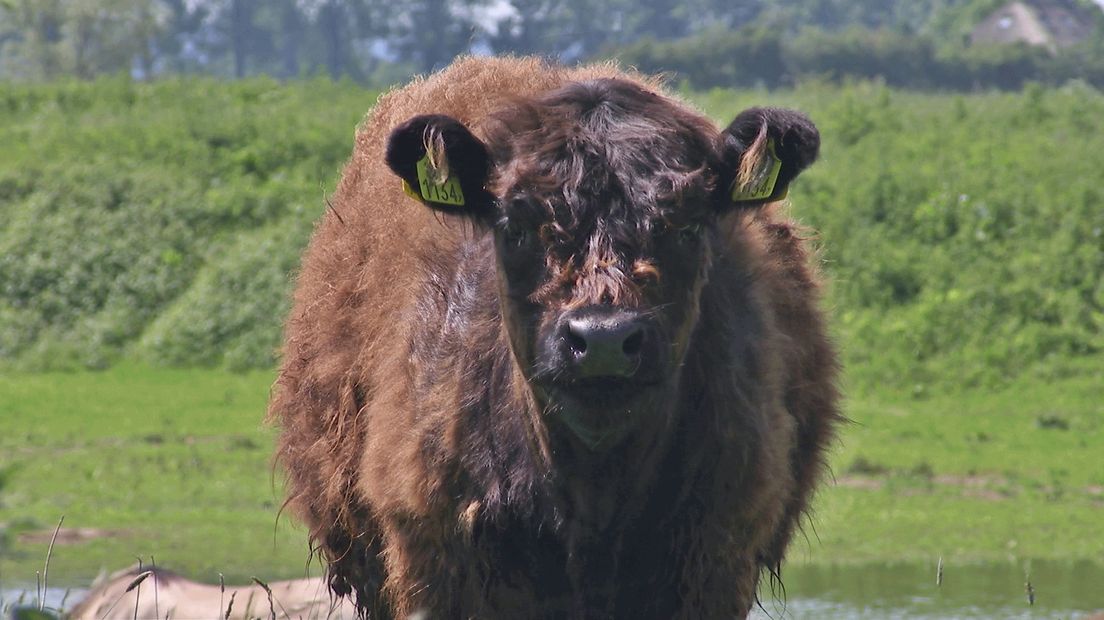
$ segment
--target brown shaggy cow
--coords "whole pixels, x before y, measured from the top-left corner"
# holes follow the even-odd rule
[[[432,618],[728,618],[748,615],[762,570],[775,574],[823,469],[824,452],[837,422],[836,359],[818,309],[818,280],[799,230],[777,206],[790,181],[817,157],[820,135],[800,113],[776,109],[747,109],[723,131],[650,79],[605,65],[563,69],[532,59],[468,59],[382,97],[360,130],[338,189],[304,256],[269,416],[282,428],[277,457],[288,473],[288,505],[309,525],[312,539],[328,562],[330,586],[375,619],[425,612]]]

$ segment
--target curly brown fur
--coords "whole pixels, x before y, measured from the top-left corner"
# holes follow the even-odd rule
[[[805,117],[778,110],[749,110],[724,132],[649,79],[606,65],[567,69],[530,59],[464,59],[438,74],[384,95],[356,134],[356,146],[332,202],[304,256],[268,417],[281,428],[277,456],[288,476],[288,505],[305,523],[329,566],[331,587],[373,618],[401,617],[424,610],[432,617],[662,618],[743,617],[751,610],[762,569],[776,572],[824,468],[824,453],[837,422],[836,361],[818,305],[819,279],[800,229],[774,205],[743,209],[724,202],[748,145],[776,135],[786,183],[814,160],[819,139]],[[568,422],[570,410],[544,387],[563,379],[563,361],[549,352],[566,315],[613,309],[631,314],[654,328],[658,358],[631,426],[597,433],[596,444]],[[409,176],[413,159],[428,149],[458,176],[469,205],[419,205],[403,194],[393,169]]]

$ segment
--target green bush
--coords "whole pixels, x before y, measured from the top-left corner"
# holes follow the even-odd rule
[[[117,79],[94,82],[9,87],[0,96],[0,218],[0,361],[26,368],[104,367],[128,352],[136,341],[142,354],[179,363],[223,362],[223,347],[234,366],[272,364],[271,346],[264,355],[240,342],[254,339],[272,343],[289,272],[304,241],[309,222],[321,211],[323,188],[332,183],[351,146],[354,126],[374,100],[374,94],[322,80],[286,85],[263,79],[228,84],[210,79],[184,79],[147,84]],[[196,304],[212,309],[229,304],[255,304],[272,303],[272,317],[220,316],[207,322],[190,322]],[[242,287],[240,274],[222,289],[234,256],[247,261],[258,279]],[[173,316],[187,318],[175,336],[168,334]],[[196,341],[188,346],[178,342],[184,333]],[[267,254],[259,256],[253,242],[265,246]]]
[[[937,86],[941,70],[935,56],[934,46],[926,38],[908,35],[890,29],[870,30],[854,27],[842,32],[832,33],[813,28],[807,28],[787,42],[784,55],[787,71],[797,79],[813,76],[839,81],[846,79],[883,79],[889,86],[926,87]]]
[[[101,367],[127,357],[174,365],[204,364],[234,368],[271,367],[288,305],[289,277],[352,143],[352,128],[375,97],[353,86],[318,82],[283,84],[260,80],[232,83],[183,79],[142,85],[116,80],[8,88],[0,100],[0,177],[0,366],[24,368]],[[998,385],[1029,373],[1044,377],[1098,371],[1104,344],[1104,191],[1098,186],[1102,159],[1093,137],[1104,134],[1104,95],[1082,82],[1051,90],[1031,83],[1019,93],[972,95],[921,95],[864,82],[841,87],[810,82],[795,91],[767,93],[719,89],[686,94],[722,123],[749,105],[790,105],[807,111],[823,131],[823,159],[793,186],[797,216],[819,231],[831,284],[828,300],[852,384],[900,385],[921,394],[935,385]]]
[[[0,523],[0,556],[3,556],[8,550],[11,544],[11,535],[8,524],[4,523]],[[11,468],[0,468],[0,509],[4,509],[4,490],[8,483],[8,479],[11,473]]]
[[[692,37],[673,40],[659,41],[646,37],[626,46],[609,51],[607,55],[616,57],[623,63],[649,73],[670,72],[677,78],[699,88],[721,85],[733,86],[737,85],[775,87],[792,82],[784,56],[781,35],[769,29],[748,27],[734,33],[723,28],[710,28]]]
[[[138,343],[138,354],[157,362],[171,364],[222,364],[237,370],[270,366],[280,343],[282,318],[289,311],[288,276],[296,267],[311,230],[309,218],[283,221],[236,237],[215,253],[184,294],[152,323]]]
[[[684,38],[659,42],[647,39],[606,51],[606,55],[649,72],[669,72],[694,88],[767,86],[772,87],[816,79],[838,83],[877,79],[893,87],[966,91],[984,89],[1018,90],[1027,82],[1042,81],[1056,85],[1079,79],[1099,87],[1104,86],[1104,47],[1098,36],[1054,54],[1043,48],[1024,44],[964,46],[965,40],[952,40],[886,28],[873,29],[856,26],[835,32],[807,26],[792,36],[763,24],[738,30],[709,29]]]
[[[987,385],[1013,380],[1025,373],[1064,374],[1082,367],[1078,360],[1100,360],[1104,349],[1104,193],[1099,186],[1100,155],[1092,137],[1104,130],[1104,95],[1082,85],[1051,91],[1033,85],[1021,94],[962,97],[903,94],[878,86],[862,85],[841,91],[799,91],[793,103],[810,111],[823,132],[823,160],[794,186],[793,201],[800,217],[820,231],[832,279],[831,302],[837,311],[836,324],[853,380],[887,385],[932,384]]]

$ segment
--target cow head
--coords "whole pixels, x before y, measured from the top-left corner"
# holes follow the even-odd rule
[[[698,316],[698,303],[710,271],[712,253],[719,243],[718,222],[725,214],[782,198],[790,181],[816,158],[820,137],[811,122],[800,113],[776,109],[747,109],[721,133],[704,117],[628,81],[607,79],[572,84],[534,99],[516,101],[481,124],[482,141],[455,119],[438,115],[415,117],[393,131],[386,158],[412,195],[436,210],[466,216],[494,235],[501,311],[513,353],[549,421],[594,450],[613,446],[647,420],[663,419],[676,399],[681,370]]]

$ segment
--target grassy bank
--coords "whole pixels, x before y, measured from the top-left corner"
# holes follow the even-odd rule
[[[1083,377],[1052,382],[1026,381],[998,390],[966,390],[923,398],[890,391],[854,392],[845,409],[854,422],[845,429],[831,461],[835,484],[820,494],[807,551],[798,542],[790,558],[796,562],[827,563],[935,561],[940,556],[957,563],[1002,561],[1017,558],[1104,561],[1104,462],[1099,453],[1104,441],[1104,371],[1098,368]]]
[[[278,476],[271,476],[271,432],[261,427],[271,372],[236,374],[197,370],[168,370],[126,365],[101,373],[9,375],[0,378],[0,468],[11,468],[10,480],[0,499],[0,522],[6,522],[13,542],[11,552],[0,558],[0,576],[5,581],[35,582],[35,570],[41,570],[52,529],[63,515],[68,533],[54,552],[50,571],[56,583],[89,581],[101,568],[120,569],[140,556],[208,580],[217,580],[219,572],[241,581],[255,574],[267,579],[301,575],[308,555],[304,532],[277,516],[282,499]]]
[[[271,373],[234,374],[208,370],[169,370],[127,365],[104,372],[3,376],[0,381],[0,468],[14,468],[0,506],[0,519],[14,531],[12,552],[0,559],[0,576],[6,582],[32,582],[45,557],[50,534],[60,515],[73,532],[56,548],[50,570],[56,583],[84,583],[101,568],[118,569],[141,555],[201,579],[216,580],[219,572],[240,580],[256,574],[268,579],[301,575],[308,555],[304,532],[284,518],[276,526],[281,496],[279,478],[270,476],[269,459],[272,433],[260,426]],[[1100,524],[1104,509],[1104,465],[1098,450],[1104,443],[1104,409],[1099,376],[1044,384],[1038,381],[995,392],[970,392],[920,399],[889,392],[852,395],[848,409],[855,422],[846,429],[831,464],[837,483],[821,492],[807,542],[799,539],[791,551],[792,563],[818,565],[872,562],[933,562],[940,556],[949,564],[1001,561],[1016,558],[1099,561],[1104,555]]]
[[[135,84],[124,80],[12,86],[0,95],[0,294],[0,369],[34,370],[108,366],[121,360],[176,365],[218,365],[231,368],[271,368],[287,303],[288,274],[297,265],[299,254],[351,147],[353,127],[374,102],[377,93],[323,81],[284,84],[262,79],[228,83],[199,78]],[[750,105],[788,105],[807,111],[823,132],[822,160],[793,185],[795,215],[819,231],[832,284],[829,302],[853,385],[927,390],[1013,385],[1021,375],[1049,380],[1075,375],[1104,352],[1104,194],[1098,185],[1102,159],[1095,136],[1104,135],[1104,95],[1086,85],[971,95],[916,94],[864,83],[839,88],[812,84],[784,92],[715,90],[685,94],[722,124]]]
[[[164,364],[217,364],[235,369],[271,368],[287,303],[288,277],[350,149],[356,124],[375,101],[377,93],[323,79],[286,85],[262,79],[231,83],[216,80],[184,78],[155,83],[135,83],[122,79],[35,85],[6,85],[0,92],[0,250],[0,368],[43,370],[105,367],[126,359]]]

